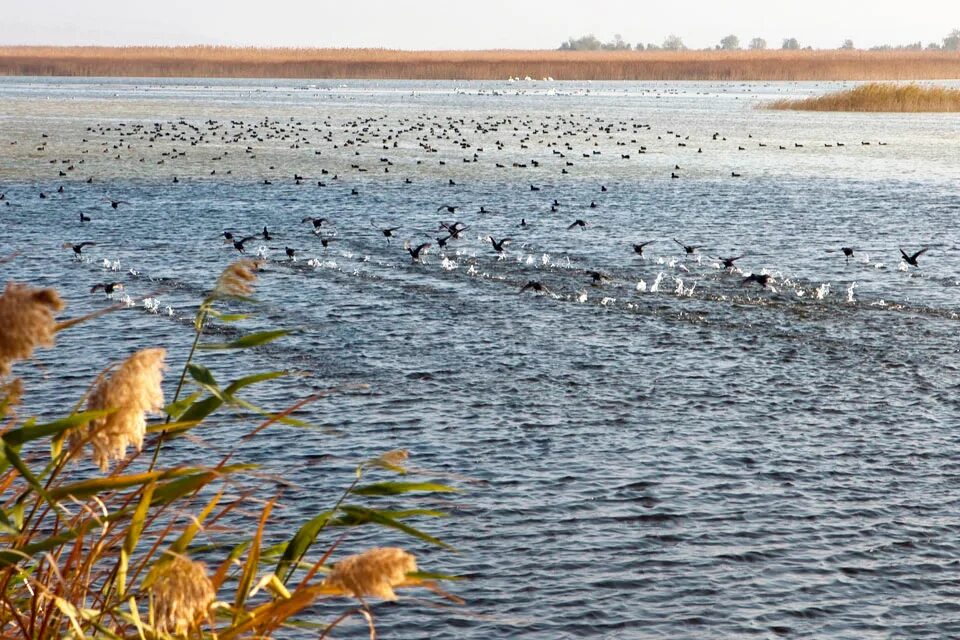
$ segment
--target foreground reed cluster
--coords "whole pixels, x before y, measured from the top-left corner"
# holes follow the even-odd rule
[[[272,511],[283,502],[274,482],[253,465],[235,461],[233,449],[211,465],[197,459],[180,465],[166,462],[164,444],[188,434],[198,439],[205,428],[257,419],[240,441],[281,423],[293,428],[310,428],[288,415],[321,394],[313,395],[278,413],[263,409],[238,395],[243,388],[283,376],[284,372],[253,373],[221,386],[210,370],[194,361],[199,350],[249,349],[282,338],[287,331],[250,332],[224,344],[201,340],[208,323],[235,324],[247,316],[225,312],[225,307],[250,304],[259,264],[242,260],[226,269],[195,315],[195,340],[171,401],[165,404],[162,382],[168,353],[162,348],[140,349],[98,374],[94,371],[85,397],[62,399],[75,408],[53,422],[19,416],[21,402],[30,385],[13,374],[39,348],[54,348],[57,333],[97,316],[56,322],[63,305],[57,292],[9,282],[0,299],[0,508],[0,635],[5,638],[212,638],[267,637],[289,624],[311,624],[322,637],[353,614],[362,617],[376,635],[370,599],[397,600],[396,589],[420,586],[458,603],[436,583],[449,576],[419,573],[414,555],[401,547],[376,548],[339,558],[336,552],[348,529],[376,523],[430,544],[447,546],[402,518],[442,516],[441,512],[424,509],[393,511],[364,503],[408,493],[430,494],[455,490],[443,483],[389,480],[365,483],[368,474],[406,475],[411,471],[405,450],[392,451],[361,462],[343,491],[331,496],[329,509],[314,514],[286,541],[266,547]],[[319,599],[354,599],[333,621],[296,619]]]
[[[820,96],[794,100],[778,100],[769,105],[770,109],[847,112],[960,112],[960,90],[934,86],[923,86],[915,84],[902,85],[885,83],[869,83],[847,90],[839,91]]]

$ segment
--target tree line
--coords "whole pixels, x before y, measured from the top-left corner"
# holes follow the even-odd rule
[[[633,45],[625,41],[620,34],[615,34],[613,39],[604,43],[594,35],[590,34],[577,38],[571,37],[560,45],[559,50],[570,51],[583,51],[606,50],[621,51],[625,50],[648,51],[664,50],[669,51],[677,51],[688,50],[681,37],[673,34],[666,37],[660,44],[639,42]],[[868,49],[874,51],[901,50],[935,50],[960,51],[960,29],[955,29],[939,42],[931,42],[924,46],[921,40],[911,44],[873,46]],[[725,50],[742,50],[740,38],[733,33],[722,38],[716,46],[708,49]],[[798,38],[791,37],[782,39],[780,50],[813,50],[812,46],[802,46]],[[752,50],[763,50],[771,48],[763,37],[754,37],[747,44],[745,48]],[[841,50],[857,50],[852,39],[846,39],[837,48]]]

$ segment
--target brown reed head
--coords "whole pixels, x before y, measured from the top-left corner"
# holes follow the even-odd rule
[[[85,426],[71,431],[70,446],[78,446],[87,440],[91,443],[93,461],[105,472],[111,461],[125,458],[127,447],[132,445],[139,451],[142,445],[146,427],[145,413],[160,411],[164,405],[161,383],[166,351],[160,347],[139,351],[131,356],[106,379],[101,380],[90,396],[87,407],[91,410],[114,410],[110,414],[92,421]]]
[[[224,270],[218,279],[215,290],[215,295],[242,297],[250,296],[253,292],[260,263],[250,259],[242,259],[233,263]]]
[[[384,547],[371,549],[359,554],[349,556],[336,563],[324,582],[324,586],[340,590],[344,594],[359,598],[366,596],[374,596],[393,601],[397,599],[394,588],[407,582],[407,574],[417,572],[416,557],[402,549],[393,547]]]
[[[0,378],[9,375],[13,361],[28,359],[37,346],[49,347],[53,346],[56,329],[54,314],[65,306],[56,291],[52,289],[36,289],[9,281],[0,299]]]
[[[195,627],[206,614],[215,597],[215,590],[207,574],[205,563],[191,561],[185,557],[177,555],[169,559],[165,558],[152,569],[146,581],[152,597],[156,627],[163,633],[184,634]]]

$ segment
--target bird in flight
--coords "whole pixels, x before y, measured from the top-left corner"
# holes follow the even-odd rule
[[[491,242],[493,247],[496,252],[501,253],[503,252],[507,244],[511,242],[511,238],[504,238],[499,241],[495,240],[492,236],[488,236],[488,238]]]
[[[929,247],[925,247],[911,255],[909,255],[900,247],[900,252],[905,262],[910,265],[918,267],[918,258],[922,255],[929,250]]]
[[[632,245],[635,253],[641,256],[643,256],[644,247],[654,242],[655,241],[647,241],[640,243],[635,243]]]
[[[423,243],[415,247],[412,247],[409,242],[405,243],[405,247],[411,256],[413,263],[422,263],[422,254],[425,254],[427,249],[429,249],[432,245],[428,242]]]
[[[89,293],[93,293],[100,289],[101,289],[108,295],[112,294],[117,290],[122,290],[124,287],[122,283],[118,282],[112,282],[108,283],[99,283],[92,286]]]
[[[684,248],[685,252],[689,255],[693,254],[700,248],[702,248],[702,245],[686,245],[675,238],[674,237],[674,241],[679,245]]]
[[[67,242],[63,243],[62,247],[72,249],[76,257],[81,257],[82,253],[82,249],[86,246],[93,246],[97,243],[93,242],[87,242],[73,243]]]

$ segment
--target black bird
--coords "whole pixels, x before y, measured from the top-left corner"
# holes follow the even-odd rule
[[[540,191],[540,187],[538,187],[534,185],[530,185],[530,191]]]
[[[520,223],[519,226],[522,227],[526,227],[528,226],[525,220],[525,218],[522,218]]]
[[[81,223],[86,222],[91,222],[91,217],[87,216],[82,212],[81,211],[79,215],[80,217],[80,221]]]
[[[735,262],[745,256],[740,254],[740,256],[724,258],[718,256],[717,259],[721,261],[725,269],[733,269],[735,266]]]
[[[67,242],[63,243],[62,247],[72,249],[76,257],[81,257],[83,247],[88,246],[93,246],[97,243],[93,242],[81,242],[76,244]]]
[[[222,235],[226,241],[231,241],[234,239],[234,235],[232,232],[228,231],[224,231]]]
[[[485,208],[486,207],[481,205],[479,210],[478,213],[480,214],[484,214],[491,213]]]
[[[771,276],[768,274],[750,274],[741,282],[741,286],[747,285],[751,282],[754,282],[765,288],[768,286],[771,280]]]
[[[552,295],[552,291],[540,282],[531,280],[521,287],[519,293],[523,293],[529,290],[539,293],[550,294]]]
[[[582,230],[588,225],[585,221],[581,219],[577,219],[567,227],[567,230],[571,230],[574,228],[579,226]]]
[[[597,208],[598,206],[595,201],[591,201],[590,205],[590,208]]]
[[[687,255],[693,254],[700,248],[703,246],[699,245],[686,245],[674,238],[674,241],[678,244],[683,247]]]
[[[320,228],[324,222],[328,222],[328,219],[321,217],[317,218],[308,216],[303,218],[302,218],[301,222],[308,222],[308,221],[312,223],[315,229]]]
[[[435,237],[435,239],[439,247],[444,248],[449,240],[454,237],[451,235],[446,236],[448,237],[443,238],[439,237]]]
[[[850,247],[841,247],[840,250],[844,255],[847,262],[849,262],[849,259],[854,256],[854,248]],[[834,252],[834,249],[828,249],[827,252]]]
[[[93,285],[90,290],[90,293],[93,293],[100,289],[104,291],[106,295],[110,295],[116,290],[122,290],[124,287],[122,283],[118,282],[111,282],[109,283],[101,283]]]
[[[179,183],[179,181],[178,177],[174,176],[172,182],[176,184],[177,183]]]
[[[460,207],[456,206],[446,205],[442,205],[438,207],[437,211],[441,211],[445,209],[450,213],[453,214]]]
[[[393,237],[393,232],[401,228],[399,227],[393,227],[391,228],[380,228],[379,230],[386,239],[389,244],[390,238]],[[371,222],[370,224],[375,228],[378,228]]]
[[[929,246],[921,249],[912,255],[908,255],[902,248],[899,248],[905,262],[910,265],[919,267],[917,259],[922,255],[929,250]]]
[[[105,198],[104,201],[109,203],[113,209],[118,209],[120,204],[130,204],[129,202],[120,200],[113,200],[109,198]]]
[[[449,224],[441,221],[439,224],[438,230],[446,230],[453,239],[459,239],[459,235],[468,228],[461,221],[457,221],[452,224]]]
[[[643,257],[643,251],[644,247],[654,242],[655,241],[648,241],[640,243],[635,243],[632,245],[635,253]]]
[[[264,240],[268,240],[268,241],[273,239],[274,238],[270,235],[266,226],[265,225],[261,234]]]
[[[499,253],[503,253],[505,246],[511,242],[511,238],[504,238],[498,242],[492,236],[488,236],[489,240],[490,240],[495,251]]]
[[[409,243],[405,243],[405,247],[411,255],[413,263],[421,263],[421,254],[426,252],[432,245],[428,241],[415,247],[411,247]]]
[[[293,248],[289,247],[285,247],[285,252],[288,257],[291,261],[295,259],[296,250]]]
[[[233,241],[233,247],[241,253],[245,253],[244,244],[246,242],[254,239],[258,236],[254,235],[243,238],[239,240],[235,239]]]
[[[330,242],[339,240],[339,238],[330,236],[324,236],[319,233],[315,233],[320,239],[321,243],[324,248],[327,248]]]
[[[601,185],[601,192],[606,192],[608,190],[606,186],[605,185]]]
[[[599,286],[606,282],[610,281],[609,277],[601,272],[588,270],[589,271],[584,272],[591,277],[593,286]]]

